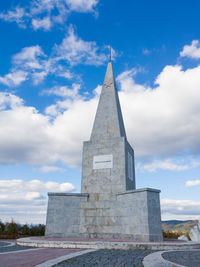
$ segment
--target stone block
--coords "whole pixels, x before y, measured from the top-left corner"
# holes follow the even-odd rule
[[[88,194],[75,194],[55,193],[49,193],[49,198],[47,214],[47,219],[45,235],[48,236],[54,235],[55,236],[66,236],[69,232],[69,234],[74,233],[78,233],[79,231],[81,219],[81,204],[87,201],[88,197]]]

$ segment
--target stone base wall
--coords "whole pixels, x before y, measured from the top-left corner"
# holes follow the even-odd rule
[[[162,241],[162,235],[160,209],[159,190],[144,188],[146,189],[133,190],[115,194],[107,194],[107,200],[105,194],[90,194],[89,196],[86,194],[49,194],[49,201],[47,217],[46,236],[52,236],[75,237],[104,238],[124,238],[142,241]]]
[[[62,237],[66,236],[67,237],[80,237],[80,225],[81,217],[80,219],[81,211],[81,204],[88,201],[88,194],[78,194],[72,193],[74,194],[62,193],[48,193],[49,198],[48,203],[47,215],[46,226],[45,236]]]
[[[161,219],[160,204],[160,200],[159,195],[160,191],[154,189],[146,188],[144,189],[140,189],[126,192],[122,193],[118,193],[117,198],[117,202],[119,207],[117,209],[117,214],[121,219],[121,232],[127,235],[132,235],[133,239],[137,240],[148,241],[163,241],[162,232]]]

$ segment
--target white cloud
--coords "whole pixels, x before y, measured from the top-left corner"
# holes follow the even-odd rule
[[[148,171],[153,172],[157,170],[158,169],[168,170],[173,171],[182,171],[190,168],[190,166],[185,164],[186,165],[175,164],[177,163],[172,162],[172,160],[168,159],[164,160],[156,160],[148,164],[145,164],[143,167],[143,169]]]
[[[41,199],[41,194],[38,192],[29,192],[25,194],[25,200],[29,200],[27,201],[31,200],[30,201],[38,199]]]
[[[72,73],[68,70],[63,70],[61,66],[62,65],[58,66],[59,68],[60,66],[60,69],[58,75],[58,76],[63,77],[67,79],[72,79],[74,75],[74,74]]]
[[[60,24],[64,25],[67,19],[68,15],[72,12],[77,12],[86,13],[90,12],[95,13],[95,8],[98,4],[98,0],[39,0],[31,0],[29,5],[22,8],[18,6],[13,9],[9,10],[6,12],[0,13],[0,19],[9,22],[16,22],[19,26],[24,28],[28,25],[32,26],[34,30],[42,29],[46,31],[51,29],[54,24]]]
[[[37,85],[43,81],[48,75],[51,71],[50,72],[50,67],[49,69],[47,68],[39,72],[34,72],[32,75],[33,82],[36,86]]]
[[[32,107],[27,107],[21,106],[10,110],[1,111],[0,118],[0,122],[2,126],[2,130],[0,133],[0,145],[1,149],[0,156],[0,162],[3,163],[9,162],[12,163],[16,162],[21,162],[25,161],[31,164],[40,164],[40,159],[45,164],[52,162],[54,162],[57,157],[55,152],[50,157],[48,154],[48,147],[52,140],[52,138],[49,132],[51,126],[48,123],[48,118],[40,114]],[[48,159],[44,160],[46,156]]]
[[[8,107],[14,108],[18,106],[22,106],[23,102],[24,101],[20,98],[10,93],[4,92],[0,92],[0,110],[3,110],[7,108]]]
[[[61,111],[62,113],[63,109],[61,108],[60,107],[60,102],[62,101],[57,101],[57,103],[55,104],[53,104],[45,108],[45,114],[52,116],[57,116],[60,112]]]
[[[29,205],[29,207],[22,205],[18,205],[18,207],[17,211],[14,205],[14,209],[11,204],[5,205],[1,205],[0,203],[0,207],[1,219],[3,222],[11,222],[12,219],[18,223],[27,224],[25,223],[32,224],[40,224],[38,223],[45,224],[46,222],[46,212],[47,208],[46,205]]]
[[[102,85],[98,85],[93,91],[96,96],[100,96],[101,91],[102,89]]]
[[[23,82],[29,79],[32,79],[34,84],[37,84],[43,80],[49,73],[54,72],[53,65],[54,59],[49,58],[48,60],[47,57],[40,46],[36,45],[37,46],[24,47],[19,53],[15,54],[12,58],[12,67],[10,73],[7,74],[3,77],[0,76],[0,83],[2,83],[10,87],[17,86],[18,86]]]
[[[134,78],[138,72],[142,72],[144,70],[142,69],[133,68],[129,70],[127,70],[123,72],[117,76],[116,81],[119,82],[121,89],[124,92],[130,92],[130,90],[134,89],[134,92],[142,93],[145,89],[152,89],[150,88],[145,88],[144,85],[140,85],[135,83]]]
[[[180,52],[180,56],[183,57],[188,57],[194,59],[200,59],[200,42],[197,40],[193,40],[190,45],[186,45],[184,46],[182,51]]]
[[[28,201],[30,205],[31,203],[34,199],[37,205],[44,202],[43,199],[45,198],[38,192],[33,192],[17,193],[15,192],[11,194],[8,192],[4,193],[1,193],[0,198],[1,205],[6,205],[10,204],[14,205],[19,204],[19,205],[23,203],[21,202],[27,201],[26,205],[27,204],[28,206]]]
[[[200,185],[200,180],[190,180],[186,182],[186,187],[196,186]]]
[[[63,39],[61,45],[57,45],[55,46],[55,50],[57,54],[57,60],[65,60],[71,65],[83,64],[90,65],[96,65],[96,66],[104,64],[108,59],[108,53],[104,51],[97,46],[96,42],[92,41],[88,42],[83,40],[74,33],[74,30],[72,26],[71,26],[68,31],[68,32],[67,36]],[[105,47],[105,48],[107,51],[107,47]]]
[[[9,73],[2,77],[1,75],[0,78],[0,83],[4,84],[10,87],[17,86],[18,86],[23,82],[27,80],[28,73],[25,71],[21,70],[17,70],[15,71],[11,71],[13,72]]]
[[[117,78],[121,88],[120,97],[128,136],[130,141],[135,149],[136,157],[155,157],[176,155],[181,152],[186,152],[190,154],[199,153],[200,149],[200,142],[198,138],[199,126],[200,105],[199,101],[200,93],[200,67],[182,70],[181,66],[166,66],[156,80],[157,87],[153,89],[144,85],[139,85],[135,83],[134,78],[129,75],[122,74]]]
[[[65,99],[67,100],[56,101],[56,103],[49,106],[45,109],[45,114],[55,117],[62,114],[64,112],[68,109],[69,109],[72,104],[72,101],[69,99]],[[77,97],[77,99],[82,99],[79,97]]]
[[[31,6],[30,13],[33,15],[40,14],[47,11],[48,13],[55,8],[56,4],[56,2],[60,2],[59,1],[51,0],[32,0],[31,2]]]
[[[26,47],[21,50],[22,51],[14,55],[12,59],[13,63],[15,66],[15,68],[20,67],[21,67],[33,70],[36,69],[43,69],[43,64],[42,60],[46,55],[45,55],[40,46],[36,45],[37,46]],[[41,58],[42,56],[42,59]]]
[[[74,83],[73,85],[72,83],[72,88],[70,88],[67,86],[57,86],[52,88],[48,90],[43,90],[42,94],[52,95],[56,95],[64,98],[64,100],[60,100],[56,101],[56,103],[49,106],[45,109],[45,114],[56,117],[57,116],[65,111],[69,108],[71,107],[73,101],[74,102],[82,99],[83,100],[84,98],[78,94],[80,88],[80,84],[78,84]]]
[[[161,199],[161,206],[162,220],[178,219],[182,220],[193,219],[200,219],[200,202],[189,200],[181,200],[165,199]]]
[[[52,23],[49,17],[46,17],[42,19],[33,19],[32,21],[32,25],[35,31],[36,30],[41,29],[41,28],[47,31],[51,29]]]
[[[26,162],[33,165],[51,165],[61,160],[70,166],[77,166],[81,161],[81,156],[82,142],[88,139],[88,135],[92,126],[92,123],[95,113],[95,108],[97,104],[97,100],[93,99],[87,102],[82,99],[78,99],[74,101],[68,101],[68,108],[67,110],[60,114],[51,122],[48,116],[41,114],[34,108],[21,105],[21,106],[8,107],[7,101],[5,98],[5,103],[1,103],[2,107],[7,103],[6,110],[2,110],[0,113],[0,123],[1,127],[0,136],[0,163],[19,163]],[[59,103],[67,106],[64,100]],[[87,112],[92,109],[94,112]]]
[[[35,195],[35,198],[38,198],[39,195],[34,193],[37,192],[37,193],[42,192],[51,191],[51,190],[55,192],[70,192],[74,190],[75,189],[73,185],[70,183],[64,183],[60,184],[56,182],[50,182],[52,181],[44,182],[43,182],[39,180],[34,180],[26,181],[18,179],[19,180],[0,180],[0,192],[2,193],[6,192],[20,193],[29,192],[27,193],[33,192]],[[1,194],[2,198],[4,197]]]
[[[29,78],[31,78],[32,79],[34,84],[37,84],[43,81],[45,77],[51,73],[54,73],[54,59],[50,57],[48,59],[47,57],[40,46],[36,45],[37,46],[26,47],[21,50],[21,52],[13,56],[12,60],[14,69],[20,69],[24,70],[29,74]]]
[[[97,98],[86,101],[82,99],[70,102],[66,111],[56,117],[54,121],[54,125],[51,133],[53,137],[56,137],[57,141],[54,143],[56,147],[54,147],[58,154],[56,156],[61,157],[64,163],[70,166],[75,166],[80,165],[81,161],[82,142],[89,139],[89,136],[91,131],[92,125],[94,118],[97,105]]]
[[[98,4],[98,0],[66,0],[66,2],[70,9],[74,11],[81,12],[90,12],[94,11],[94,7]]]
[[[50,166],[46,165],[48,166],[42,166],[40,169],[41,171],[45,173],[50,172],[64,171],[64,169],[56,166]]]
[[[24,8],[22,8],[18,6],[14,8],[15,9],[10,10],[6,13],[0,13],[0,19],[2,19],[8,22],[15,22],[21,27],[25,27],[24,21],[24,17],[27,15]]]
[[[78,96],[78,92],[80,88],[80,84],[73,83],[72,86],[72,88],[70,88],[67,86],[56,86],[48,90],[43,90],[44,95],[45,94],[52,95],[62,96],[61,97],[74,99],[74,98]]]
[[[74,186],[70,183],[59,183],[50,181],[44,182],[38,180],[34,180],[26,181],[18,179],[19,180],[0,180],[0,208],[1,220],[10,221],[13,217],[13,219],[22,223],[45,223],[45,219],[47,202],[47,192],[51,191],[56,192],[70,192],[74,190]]]
[[[55,45],[52,52],[49,57],[43,52],[42,48],[38,45],[28,47],[24,47],[20,52],[12,56],[12,66],[9,73],[4,76],[0,76],[0,82],[9,87],[19,86],[22,83],[27,80],[31,80],[36,86],[43,81],[48,75],[53,75],[56,77],[63,77],[70,80],[75,77],[77,81],[81,82],[81,78],[77,75],[71,72],[71,67],[78,64],[95,65],[100,65],[104,64],[107,59],[107,55],[105,54],[105,50],[107,50],[107,47],[99,48],[95,42],[87,42],[78,37],[74,32],[73,28],[70,26],[68,36],[64,38],[61,45]],[[63,87],[58,90],[59,86],[55,86],[54,91],[60,91],[65,88]],[[116,52],[115,55],[116,58]]]

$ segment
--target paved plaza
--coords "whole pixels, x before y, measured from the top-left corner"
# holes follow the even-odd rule
[[[14,240],[12,241],[0,241],[0,267],[32,267],[36,266],[41,267],[48,267],[52,266],[59,267],[97,267],[131,267],[154,266],[165,267],[173,266],[200,267],[200,251],[199,249],[188,251],[163,251],[137,249],[133,250],[111,249],[102,249],[90,252],[84,249],[54,248],[35,248],[16,245]],[[148,265],[144,265],[143,259],[156,255],[159,263],[159,256],[163,265],[155,264],[154,263],[155,256]],[[49,263],[53,262],[53,264]]]
[[[6,241],[0,241],[0,267],[33,267],[37,265],[56,258],[70,254],[82,251],[82,249],[64,249],[38,248],[26,247],[15,245],[15,240],[11,243]]]

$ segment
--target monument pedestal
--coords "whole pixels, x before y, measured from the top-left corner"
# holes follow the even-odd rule
[[[76,237],[99,238],[105,238],[128,239],[143,241],[162,241],[162,236],[160,210],[159,190],[145,188],[143,189],[133,190],[115,194],[113,195],[108,195],[108,199],[102,199],[96,194],[91,195],[85,194],[49,193],[48,213],[46,231],[46,236],[61,237]]]
[[[121,228],[121,232],[124,237],[129,238],[136,240],[147,241],[163,241],[161,224],[160,207],[160,200],[159,196],[160,190],[153,189],[149,188],[145,188],[143,189],[139,189],[125,192],[117,194],[117,204],[121,207],[117,209],[117,213],[120,218]]]

